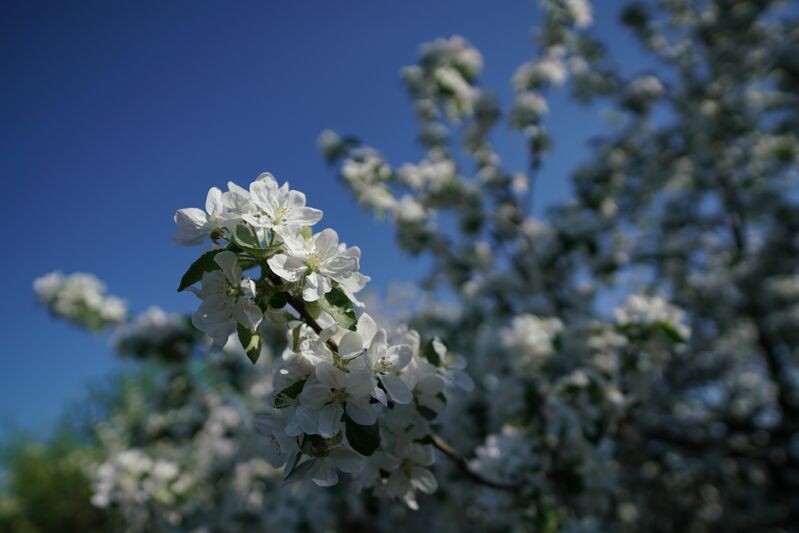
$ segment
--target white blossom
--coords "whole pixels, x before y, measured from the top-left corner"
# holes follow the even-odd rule
[[[200,330],[212,337],[215,346],[220,347],[226,343],[230,334],[234,332],[237,324],[254,331],[263,319],[263,312],[253,300],[255,293],[255,282],[248,277],[244,277],[235,254],[226,250],[214,255],[214,261],[222,270],[203,273],[201,289],[191,289],[203,302],[192,317],[192,323]]]

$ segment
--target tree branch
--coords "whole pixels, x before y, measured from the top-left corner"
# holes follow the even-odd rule
[[[521,484],[504,483],[492,481],[484,477],[470,467],[467,460],[442,439],[440,436],[431,431],[430,435],[434,446],[438,449],[454,463],[458,469],[475,483],[499,490],[514,492],[521,488]]]
[[[296,297],[289,292],[286,292],[286,301],[292,308],[296,310],[302,320],[318,334],[321,334],[323,328],[319,325],[310,313],[305,305],[303,300]],[[271,283],[276,286],[283,283],[279,277],[273,273],[269,272],[268,278]],[[334,340],[328,339],[326,342],[331,349],[337,353],[338,351],[338,347]]]

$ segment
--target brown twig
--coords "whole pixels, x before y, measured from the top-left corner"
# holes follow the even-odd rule
[[[430,435],[434,446],[438,449],[454,463],[460,471],[474,482],[494,489],[512,492],[519,490],[522,486],[519,484],[505,483],[493,481],[486,478],[472,469],[467,460],[442,439],[440,436],[431,431]]]
[[[303,300],[296,297],[289,292],[286,292],[286,301],[300,316],[300,318],[318,334],[322,333],[322,329],[310,313],[305,305]],[[283,283],[281,279],[273,273],[269,273],[268,278],[271,283],[276,286]],[[337,345],[334,340],[328,339],[327,344],[333,351],[337,353],[338,349]]]

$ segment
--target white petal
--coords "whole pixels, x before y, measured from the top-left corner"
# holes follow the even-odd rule
[[[336,254],[338,249],[338,243],[339,241],[337,233],[332,228],[327,228],[314,236],[314,245],[316,249],[324,258],[328,258]]]
[[[385,391],[379,387],[374,387],[371,394],[373,398],[379,401],[383,406],[387,406],[387,397]]]
[[[356,329],[357,333],[362,337],[364,345],[365,346],[371,345],[373,339],[377,331],[377,325],[373,318],[365,312],[359,317]]]
[[[346,359],[350,359],[361,354],[364,348],[364,339],[356,332],[347,332],[341,339],[339,342],[339,355],[346,360]]]
[[[336,485],[338,482],[339,477],[335,470],[326,464],[324,460],[317,460],[317,464],[312,471],[311,476],[312,479],[315,484],[321,487],[328,487]]]
[[[413,487],[422,492],[429,494],[433,493],[437,489],[438,485],[434,475],[427,469],[420,467],[413,467],[410,476],[410,480]]]
[[[316,367],[316,376],[320,383],[331,389],[337,389],[344,388],[347,382],[347,375],[341,370],[335,367],[328,362],[322,360]]]
[[[320,411],[318,426],[319,434],[325,438],[331,438],[339,432],[341,424],[341,418],[344,411],[340,403],[334,403],[326,406]]]
[[[224,251],[214,255],[214,262],[220,266],[230,284],[234,286],[238,286],[242,276],[242,272],[235,253],[228,251]]]
[[[303,291],[303,299],[306,301],[313,302],[317,301],[330,291],[332,287],[328,279],[315,273],[313,273],[306,276]]]
[[[207,222],[207,214],[200,209],[196,208],[184,208],[177,211],[174,216],[174,220],[178,225],[196,228],[200,228],[205,226]]]
[[[353,451],[343,448],[335,448],[329,452],[327,459],[334,463],[339,470],[349,473],[358,473],[364,470],[365,462],[363,458]]]
[[[349,395],[355,398],[363,398],[369,396],[375,384],[374,378],[371,372],[358,370],[347,373],[345,387]]]
[[[393,370],[400,370],[406,367],[411,361],[413,354],[413,349],[408,345],[396,345],[390,347],[387,351],[386,357],[392,364]]]
[[[305,194],[299,191],[293,190],[287,192],[287,196],[286,201],[287,206],[293,209],[299,209],[305,207],[306,203],[306,199]],[[286,182],[285,186],[289,185]]]
[[[383,354],[386,348],[386,333],[384,329],[379,329],[373,338],[367,353],[369,360],[373,363],[379,360]]]
[[[381,375],[379,378],[381,382],[384,386],[391,400],[399,404],[409,404],[412,400],[412,394],[407,384],[397,376],[388,374],[390,375]]]
[[[270,217],[274,215],[274,206],[276,202],[276,183],[267,179],[259,179],[249,185],[250,194],[252,202],[254,203],[258,210],[264,211]]]
[[[348,277],[358,269],[358,263],[354,258],[350,258],[339,256],[326,259],[320,266],[319,271],[327,276],[337,279],[344,279]]]
[[[451,372],[451,376],[455,385],[459,388],[467,392],[470,392],[474,390],[474,382],[472,378],[466,373],[460,370],[455,370]]]
[[[348,416],[356,423],[362,425],[373,425],[377,420],[377,413],[371,406],[368,399],[357,400],[351,398],[346,401],[346,411]]]
[[[206,202],[206,210],[208,214],[212,217],[221,214],[223,210],[222,193],[220,189],[216,187],[212,187],[209,191],[207,195]]]
[[[302,406],[297,406],[288,420],[285,430],[286,434],[292,437],[298,436],[304,433],[313,434],[317,433],[318,418],[314,412]]]
[[[419,380],[416,387],[422,393],[433,396],[444,390],[445,386],[445,382],[437,375],[426,375]]]
[[[193,245],[202,243],[210,234],[207,224],[206,214],[202,210],[195,208],[180,209],[175,213],[174,220],[178,227],[178,232],[174,235],[173,239],[180,244],[187,245]]]
[[[300,277],[302,272],[305,268],[305,264],[298,258],[281,254],[277,254],[266,260],[272,272],[284,279],[292,282],[297,281]]]
[[[301,226],[312,226],[321,220],[323,213],[321,210],[305,207],[295,208],[291,213],[288,222],[294,224]]]
[[[320,409],[332,400],[332,394],[330,389],[327,385],[319,384],[312,385],[305,385],[302,392],[299,397],[301,404],[310,409]]]
[[[256,329],[263,319],[265,313],[251,300],[239,298],[233,308],[233,317],[238,323],[252,331]]]

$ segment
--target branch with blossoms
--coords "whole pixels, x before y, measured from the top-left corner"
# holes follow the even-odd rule
[[[192,317],[193,325],[213,339],[213,346],[221,348],[235,332],[252,363],[257,362],[262,346],[260,329],[266,320],[285,326],[289,345],[276,366],[269,412],[259,416],[255,424],[267,438],[266,457],[275,468],[283,467],[285,481],[307,477],[321,487],[336,485],[342,472],[351,475],[359,488],[370,488],[376,496],[400,499],[413,509],[417,509],[416,492],[433,493],[439,484],[428,467],[434,463],[434,448],[438,448],[475,482],[505,491],[514,487],[492,481],[471,470],[467,461],[430,430],[446,407],[451,388],[473,389],[473,382],[463,370],[465,364],[437,338],[423,344],[417,332],[404,327],[387,332],[367,312],[355,313],[363,304],[356,297],[370,279],[359,272],[360,249],[340,243],[337,233],[329,228],[314,234],[310,228],[322,219],[322,211],[307,207],[304,194],[277,183],[270,173],[261,174],[246,190],[230,182],[226,192],[214,187],[208,193],[205,211],[196,208],[180,209],[175,215],[177,243],[191,245],[212,241],[214,248],[200,256],[186,271],[177,290],[191,290],[202,302]]]

